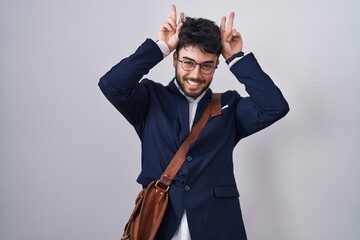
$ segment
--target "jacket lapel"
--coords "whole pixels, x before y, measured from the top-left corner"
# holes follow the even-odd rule
[[[198,121],[203,113],[210,102],[212,94],[212,93],[211,89],[208,89],[203,97],[199,102],[197,108],[194,121],[194,124]]]

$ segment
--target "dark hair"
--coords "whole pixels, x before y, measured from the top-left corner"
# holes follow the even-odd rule
[[[222,48],[220,36],[220,28],[212,21],[207,19],[201,18],[196,18],[186,17],[185,22],[184,20],[183,26],[179,34],[179,41],[176,50],[177,53],[181,48],[194,45],[200,48],[203,52],[220,55]]]

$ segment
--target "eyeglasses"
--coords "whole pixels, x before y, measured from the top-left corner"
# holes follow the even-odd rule
[[[180,62],[183,69],[183,70],[187,71],[191,71],[195,69],[196,65],[199,65],[200,67],[200,71],[204,74],[208,75],[214,72],[214,71],[217,67],[212,63],[211,62],[197,63],[195,61],[188,59],[184,59],[182,60],[178,59],[179,63]]]

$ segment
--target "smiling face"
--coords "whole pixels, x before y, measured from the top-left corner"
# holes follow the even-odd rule
[[[200,70],[202,64],[204,69],[210,64],[216,67],[219,62],[217,54],[204,53],[196,46],[188,46],[182,48],[177,52],[174,53],[173,58],[173,65],[175,69],[176,73],[176,80],[179,85],[183,91],[186,95],[195,99],[205,91],[210,85],[213,78],[214,71],[209,74],[205,74]],[[199,64],[196,64],[194,69],[187,71],[182,68],[182,63],[178,61],[192,61]]]

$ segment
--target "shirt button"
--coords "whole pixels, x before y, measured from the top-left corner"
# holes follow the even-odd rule
[[[192,157],[191,156],[187,156],[186,159],[186,160],[190,162],[191,160],[192,162]]]
[[[185,192],[186,191],[190,191],[191,190],[190,185],[189,187],[188,185],[184,187]]]

